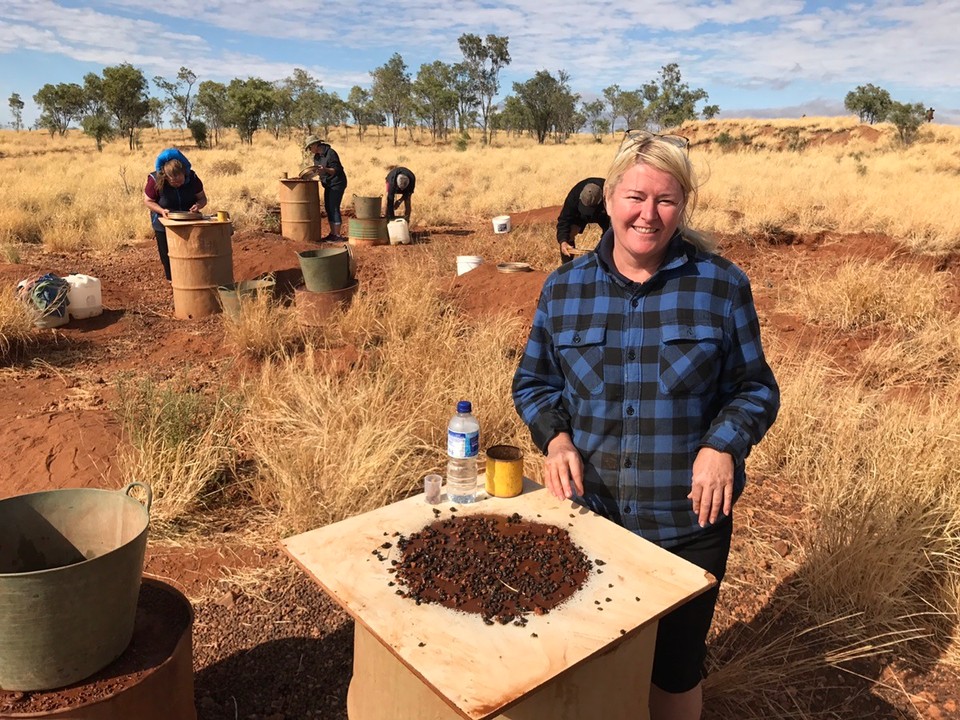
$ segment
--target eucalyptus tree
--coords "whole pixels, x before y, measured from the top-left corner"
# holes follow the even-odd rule
[[[34,102],[39,106],[41,112],[37,122],[38,127],[46,129],[50,132],[51,136],[55,134],[64,135],[72,122],[79,119],[83,113],[86,102],[83,89],[78,83],[59,83],[55,85],[49,83],[42,86],[33,97]]]
[[[465,33],[458,38],[458,43],[466,64],[468,75],[479,104],[483,130],[483,142],[488,143],[489,118],[493,107],[493,98],[499,93],[499,71],[511,62],[508,37],[489,34],[483,39],[473,33]]]
[[[617,119],[623,115],[623,109],[622,90],[618,84],[614,84],[603,89],[602,92],[609,108],[610,116],[610,130],[612,136],[614,134]]]
[[[394,146],[397,144],[399,123],[408,115],[411,104],[412,83],[405,63],[399,53],[395,53],[387,62],[370,73],[373,79],[371,93],[373,101],[380,110],[391,116],[393,127]]]
[[[702,88],[691,89],[682,79],[678,64],[671,63],[662,67],[659,76],[653,82],[644,85],[643,92],[648,103],[648,117],[658,128],[675,127],[688,120],[695,120],[698,116],[696,103],[708,100],[708,93]]]
[[[502,110],[496,114],[498,128],[503,130],[510,134],[520,135],[525,132],[532,130],[531,126],[532,124],[527,109],[518,96],[510,95],[505,98],[502,105]]]
[[[479,98],[474,84],[471,80],[470,67],[468,63],[464,61],[453,65],[453,88],[457,96],[457,118],[458,128],[461,133],[466,132],[467,128],[473,125],[476,119],[477,109],[479,105]]]
[[[288,89],[282,81],[273,83],[271,89],[273,97],[272,105],[263,117],[262,127],[270,131],[275,139],[279,139],[281,133],[290,129],[293,125],[292,117],[294,112],[295,103]]]
[[[858,87],[845,96],[844,105],[847,110],[858,115],[861,123],[866,122],[872,124],[886,120],[888,115],[892,109],[893,103],[890,93],[886,90],[869,83]]]
[[[904,103],[896,101],[891,101],[886,117],[897,129],[901,143],[908,146],[916,137],[918,132],[926,117],[926,105],[922,103]]]
[[[608,131],[610,125],[609,121],[602,117],[605,110],[605,106],[602,100],[598,99],[591,102],[582,104],[581,111],[585,119],[585,123],[589,126],[595,137],[598,142],[601,140],[601,136]]]
[[[357,130],[359,139],[362,141],[368,126],[374,122],[376,118],[376,114],[373,106],[372,97],[370,93],[359,85],[355,85],[350,90],[346,104],[348,111],[352,117]]]
[[[207,80],[200,83],[198,87],[196,108],[197,112],[204,120],[213,133],[214,144],[219,144],[220,132],[229,125],[228,118],[227,86],[222,83]]]
[[[9,105],[13,119],[12,126],[18,133],[22,127],[22,114],[25,104],[18,93],[15,92],[11,94],[8,100]]]
[[[321,122],[321,96],[322,89],[317,79],[312,76],[309,72],[301,68],[295,68],[291,76],[283,80],[282,84],[288,93],[292,104],[290,119],[292,126],[296,127],[305,135],[312,134]]]
[[[623,91],[620,95],[620,105],[621,115],[624,119],[626,125],[626,129],[638,129],[645,128],[649,121],[649,114],[651,106],[647,105],[644,94],[642,90],[634,90],[630,91]]]
[[[236,128],[240,137],[241,143],[251,144],[256,131],[262,127],[266,117],[274,108],[277,100],[274,86],[266,80],[252,77],[244,80],[235,77],[226,88],[226,98],[225,117],[229,124]]]
[[[339,96],[336,92],[328,92],[321,89],[318,98],[318,117],[320,125],[324,128],[325,134],[329,135],[332,126],[339,126],[345,122],[349,114],[349,110],[346,104]]]
[[[552,101],[554,108],[554,118],[553,129],[555,142],[560,143],[565,142],[571,134],[577,133],[584,125],[586,121],[585,115],[577,110],[577,104],[580,100],[580,95],[572,92],[570,88],[570,76],[565,70],[558,70],[556,84]]]
[[[108,113],[113,117],[117,131],[127,136],[130,150],[134,149],[137,142],[137,134],[147,117],[149,110],[149,100],[147,92],[148,83],[142,71],[127,62],[117,66],[103,68],[103,102]]]
[[[173,122],[183,128],[189,127],[192,119],[196,103],[196,96],[192,93],[193,87],[197,80],[196,74],[188,68],[181,66],[174,81],[169,81],[161,76],[154,76],[154,84],[166,94],[169,104],[174,109]]]
[[[86,102],[84,113],[81,119],[81,126],[84,133],[95,140],[98,152],[102,152],[104,142],[116,136],[116,129],[112,121],[104,99],[103,79],[95,73],[88,73],[84,78],[84,84],[83,88]]]
[[[539,70],[534,77],[522,83],[513,82],[513,90],[524,108],[529,130],[535,135],[539,144],[543,144],[551,129],[559,132],[565,118],[571,115],[568,106],[576,102],[576,97],[570,93],[568,74],[561,70],[556,78],[548,70]]]
[[[147,119],[150,124],[156,129],[158,138],[163,125],[164,121],[163,115],[166,108],[166,102],[160,98],[150,97],[148,100],[148,108]]]
[[[450,119],[457,113],[458,97],[454,85],[455,73],[453,67],[438,60],[428,64],[422,64],[412,87],[414,101],[422,118],[429,123],[433,140],[446,137]]]

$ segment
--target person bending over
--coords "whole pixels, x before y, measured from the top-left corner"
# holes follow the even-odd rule
[[[155,162],[155,171],[148,175],[144,191],[144,203],[150,211],[151,224],[155,234],[159,255],[167,281],[171,281],[171,274],[166,231],[159,219],[174,211],[199,212],[207,203],[203,184],[198,175],[193,171],[189,160],[177,148],[167,148],[158,155]]]
[[[576,246],[575,238],[592,222],[598,225],[603,233],[610,227],[610,220],[603,202],[603,178],[591,177],[578,182],[568,193],[557,220],[557,241],[560,247],[561,263],[568,263],[573,257],[572,251]]]
[[[411,199],[416,183],[416,178],[413,172],[401,166],[391,170],[386,177],[386,198],[385,217],[389,220],[396,219],[396,211],[402,202],[404,206],[403,218],[409,223],[411,212]]]

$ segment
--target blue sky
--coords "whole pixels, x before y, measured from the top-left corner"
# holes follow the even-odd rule
[[[717,0],[708,3],[685,0],[515,0],[502,2],[442,0],[259,0],[255,3],[191,0],[165,0],[153,7],[138,0],[1,0],[0,13],[0,124],[12,121],[7,100],[14,91],[25,101],[24,122],[29,125],[38,115],[31,98],[44,83],[81,82],[84,74],[125,62],[140,68],[149,80],[158,74],[172,80],[182,65],[192,69],[201,81],[253,76],[279,81],[301,67],[345,99],[351,85],[370,86],[370,71],[399,51],[413,76],[423,62],[461,60],[456,38],[464,33],[508,35],[512,62],[501,74],[501,97],[510,92],[512,82],[526,80],[540,69],[568,71],[574,91],[591,100],[611,83],[632,90],[655,78],[663,64],[678,62],[685,82],[705,89],[724,117],[797,117],[801,115],[843,115],[844,94],[858,85],[872,83],[888,90],[895,100],[933,105],[938,122],[960,123],[960,0],[933,0],[926,2],[804,2],[800,0]]]

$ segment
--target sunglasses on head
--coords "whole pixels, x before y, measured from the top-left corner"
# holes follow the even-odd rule
[[[640,144],[652,140],[657,139],[684,150],[688,148],[690,143],[689,139],[683,136],[674,134],[659,134],[640,129],[628,129],[625,132],[623,141],[621,145],[621,149],[629,144]]]

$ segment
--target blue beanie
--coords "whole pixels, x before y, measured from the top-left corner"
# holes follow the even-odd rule
[[[178,160],[183,164],[186,178],[190,178],[192,170],[190,162],[182,152],[176,148],[166,148],[157,157],[155,165],[155,170],[160,173],[164,165],[171,160]]]

